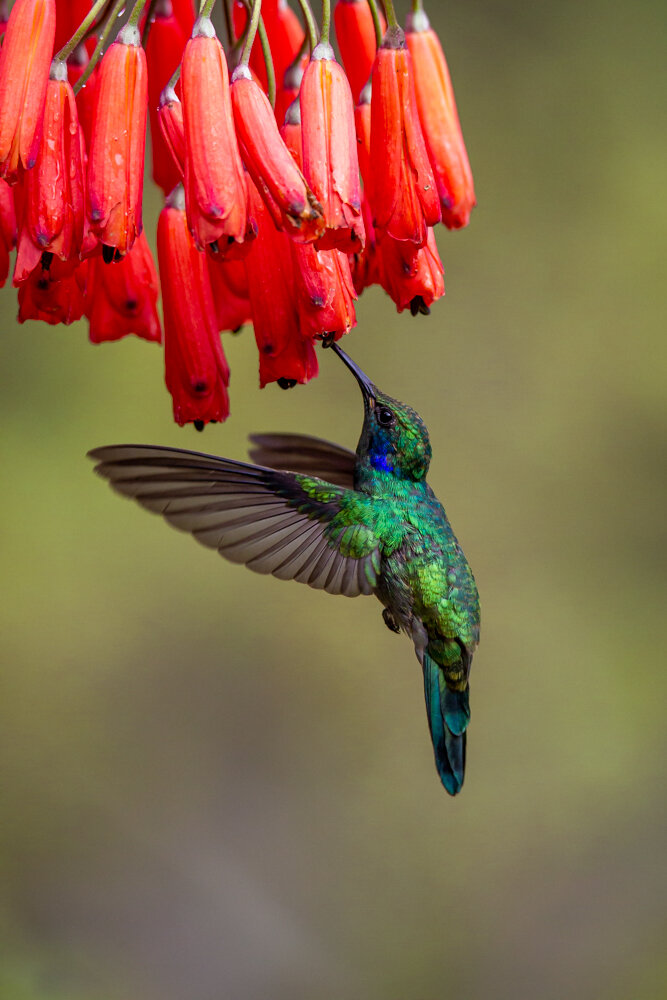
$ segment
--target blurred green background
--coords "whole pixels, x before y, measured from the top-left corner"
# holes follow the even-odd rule
[[[375,288],[359,304],[359,327],[345,345],[379,385],[421,410],[434,442],[431,483],[444,502],[479,581],[483,611],[482,641],[474,666],[467,782],[461,797],[448,799],[434,771],[419,669],[409,642],[388,632],[374,600],[349,601],[252,574],[219,558],[110,492],[83,457],[92,445],[129,441],[173,444],[244,457],[247,432],[272,428],[310,432],[355,447],[362,414],[357,386],[333,356],[323,356],[321,377],[305,389],[258,391],[252,332],[224,340],[233,372],[231,420],[200,435],[172,424],[159,349],[133,339],[93,348],[83,327],[17,326],[14,290],[2,290],[2,635],[1,1000],[342,1000],[534,1000],[651,1000],[667,995],[665,841],[665,363],[664,270],[667,230],[663,2],[534,4],[436,1],[430,11],[449,55],[480,202],[467,232],[439,234],[448,292],[428,319],[399,316]],[[153,234],[158,198],[150,196],[146,226]]]

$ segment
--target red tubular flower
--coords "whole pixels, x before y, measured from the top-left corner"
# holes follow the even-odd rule
[[[185,50],[181,75],[185,137],[185,192],[188,224],[199,249],[222,240],[221,251],[232,242],[243,243],[249,234],[247,182],[244,173],[234,128],[226,57],[209,18],[198,18]]]
[[[90,320],[89,336],[92,343],[118,340],[130,333],[148,341],[161,342],[161,329],[157,311],[157,304],[159,288],[157,272],[145,234],[141,233],[128,253],[118,262],[108,266],[99,255],[90,260],[86,296],[86,314]]]
[[[281,138],[271,105],[258,84],[253,80],[249,68],[240,64],[233,73],[231,90],[235,124],[244,162],[254,182],[269,208],[275,224],[299,242],[309,242],[321,236],[324,230],[322,211],[304,177]]]
[[[86,149],[90,148],[95,110],[97,99],[98,68],[96,67],[86,83],[76,96],[77,111],[80,125],[85,139]],[[79,45],[68,59],[68,75],[70,83],[74,87],[85,71],[89,61],[87,50],[84,45]]]
[[[0,54],[0,176],[12,183],[16,182],[19,164],[29,170],[34,164],[38,153],[46,89],[52,57],[55,31],[55,0],[17,0],[11,12]]]
[[[146,57],[147,61],[149,113],[152,147],[153,180],[167,194],[183,179],[182,174],[174,164],[164,139],[158,120],[162,93],[182,59],[187,37],[174,13],[171,0],[161,0],[155,11],[155,15],[150,27],[146,48]]]
[[[58,52],[70,39],[75,33],[81,23],[90,11],[91,7],[91,0],[56,0],[56,21],[54,51]]]
[[[380,259],[380,283],[393,300],[399,313],[409,307],[413,317],[419,313],[428,315],[433,302],[445,293],[443,275],[444,271],[438,252],[433,229],[429,229],[426,243],[419,249],[409,242],[396,240],[389,236],[382,237],[378,243],[378,252]]]
[[[276,80],[282,81],[286,70],[293,61],[301,46],[304,38],[304,30],[297,16],[285,0],[263,0],[261,11],[270,45]],[[264,59],[259,38],[255,38],[250,57],[250,65],[263,89],[267,90],[267,77]],[[241,38],[247,23],[247,13],[244,3],[237,0],[234,7],[234,23],[237,36]]]
[[[444,53],[436,34],[430,27],[426,14],[422,10],[408,15],[406,39],[412,59],[419,117],[436,183],[442,211],[442,221],[450,229],[462,228],[468,224],[471,212],[476,203],[472,173],[460,124],[451,80]]]
[[[428,227],[440,221],[440,204],[418,117],[410,54],[406,47],[402,30],[398,27],[389,29],[374,62],[372,77],[370,158],[373,168],[366,180],[376,230],[379,238],[385,233],[396,239],[408,241],[419,247],[426,243]]]
[[[366,187],[370,184],[371,174],[371,162],[370,158],[371,140],[371,88],[369,84],[362,91],[354,109],[355,130],[357,141],[358,161],[363,182]]]
[[[376,235],[372,220],[372,215],[368,199],[363,195],[362,200],[362,210],[366,232],[366,242],[360,253],[349,256],[350,265],[354,287],[359,296],[365,288],[381,283],[380,274],[380,261],[378,252]]]
[[[219,330],[236,331],[251,320],[251,312],[247,274],[243,260],[226,260],[208,256],[207,260]]]
[[[147,102],[147,81],[146,60],[138,29],[128,23],[121,31],[117,39],[105,53],[100,66],[96,98],[96,106],[88,168],[89,214],[92,232],[106,248],[113,248],[120,257],[128,252],[142,229],[142,198]]]
[[[27,280],[19,287],[18,294],[19,311],[18,319],[21,324],[29,319],[43,321],[51,325],[62,323],[68,325],[80,319],[84,313],[86,278],[88,265],[87,261],[82,262],[72,271],[71,266],[60,261],[57,257],[51,258],[45,254],[44,263],[40,263],[32,272]]]
[[[367,240],[362,250],[354,255],[351,264],[355,289],[359,295],[366,288],[380,282],[379,269],[375,230],[372,219],[372,213],[367,194],[367,186],[371,175],[370,157],[371,110],[371,89],[369,84],[362,89],[359,101],[355,107],[355,125],[360,172],[365,185],[362,194],[362,212]]]
[[[302,130],[300,108],[300,99],[290,105],[284,122],[280,129],[280,135],[296,165],[300,170],[302,167],[303,160],[302,139]]]
[[[279,128],[284,123],[287,112],[290,106],[299,96],[301,84],[305,69],[308,63],[308,57],[304,56],[299,62],[288,67],[283,77],[281,86],[277,88],[275,107],[275,118]]]
[[[363,88],[369,79],[377,48],[373,20],[367,0],[338,0],[334,12],[334,18],[336,35],[343,65],[350,83],[353,99],[356,103]],[[386,29],[384,18],[380,15],[383,35]]]
[[[337,250],[316,251],[311,245],[293,246],[295,261],[295,290],[301,336],[311,340],[329,338],[332,334],[336,341],[357,324],[354,303],[357,297],[347,255]]]
[[[261,388],[270,382],[277,381],[286,388],[298,383],[304,383],[317,374],[318,364],[312,343],[300,335],[295,292],[290,240],[286,235],[276,229],[260,195],[251,182],[249,186],[251,209],[258,223],[258,236],[244,262],[247,272],[254,332],[259,354],[259,375]]]
[[[85,215],[82,146],[75,97],[67,78],[67,64],[55,60],[47,86],[42,135],[35,167],[25,174],[25,187],[19,244],[14,277],[14,285],[22,283],[37,266],[45,253],[54,255],[63,262],[70,262],[70,270],[77,266],[83,240]]]
[[[357,323],[354,302],[357,297],[347,256],[340,250],[316,250],[312,244],[301,245],[293,244],[295,291],[301,336],[311,339],[321,339],[333,335],[337,340]],[[299,102],[295,102],[289,111],[287,119],[281,130],[286,145],[297,164],[301,165],[302,151],[302,133],[299,110]]]
[[[181,183],[184,178],[185,148],[185,137],[182,105],[174,89],[170,87],[166,87],[160,96],[158,112],[158,124],[161,134],[163,147],[172,162],[173,170]]]
[[[172,4],[173,12],[180,25],[183,34],[186,39],[190,37],[195,20],[193,0],[172,0]]]
[[[17,226],[13,192],[11,188],[4,180],[0,180],[0,287],[4,287],[9,271],[9,254],[16,244],[17,236]]]
[[[318,244],[318,249],[340,249],[346,252],[355,252],[363,246],[365,236],[362,216],[358,158],[355,139],[354,110],[349,83],[343,69],[335,60],[333,50],[328,43],[319,43],[314,49],[302,82],[300,96],[303,151],[303,172],[318,201],[322,204],[327,231]]]
[[[163,301],[165,344],[165,375],[167,387],[172,396],[174,417],[180,426],[193,421],[200,429],[207,422],[225,420],[229,413],[228,385],[229,369],[221,346],[206,256],[197,250],[188,228],[183,188],[179,184],[170,195],[158,221],[157,242]]]

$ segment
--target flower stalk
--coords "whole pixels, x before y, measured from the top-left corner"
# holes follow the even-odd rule
[[[85,40],[90,30],[97,22],[102,20],[112,0],[96,0],[89,13],[85,18],[75,33],[61,50],[53,58],[65,62],[81,42]]]
[[[99,38],[89,62],[74,88],[75,94],[78,94],[86,84],[103,55],[110,39],[117,26],[116,21],[124,8],[125,4],[125,0],[116,0],[113,6],[107,11],[105,24],[99,36]]]
[[[382,42],[383,33],[380,13],[378,7],[376,0],[367,0],[368,5],[371,13],[375,33],[376,45],[379,48]]]
[[[308,0],[298,0],[300,8],[301,8],[306,26],[311,52],[315,48],[319,40],[319,35],[316,21]]]

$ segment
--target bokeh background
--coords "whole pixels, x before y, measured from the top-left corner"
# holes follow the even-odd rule
[[[306,389],[258,391],[251,331],[224,341],[233,370],[231,420],[202,434],[173,426],[157,347],[130,339],[115,345],[89,346],[84,327],[17,326],[14,291],[2,290],[2,602],[0,917],[2,1000],[359,1000],[563,1000],[652,1000],[667,995],[665,840],[665,361],[664,272],[667,230],[663,3],[436,1],[429,6],[450,59],[480,202],[467,232],[439,234],[448,292],[429,319],[399,316],[375,288],[359,304],[359,327],[345,345],[376,382],[421,410],[433,436],[432,484],[444,501],[478,578],[483,604],[482,643],[475,661],[467,781],[461,797],[447,798],[434,771],[419,670],[409,642],[385,629],[374,600],[347,601],[233,567],[109,491],[91,472],[85,451],[103,443],[137,441],[182,445],[243,458],[247,432],[272,428],[310,432],[355,447],[362,412],[357,386],[333,356],[323,356],[321,376]],[[148,196],[147,227],[153,232],[158,199]]]

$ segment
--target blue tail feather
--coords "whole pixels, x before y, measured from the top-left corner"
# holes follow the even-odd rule
[[[450,690],[442,680],[441,685],[444,689],[441,694],[445,724],[454,735],[462,735],[465,731],[470,720],[469,695],[469,688],[462,692]]]
[[[451,691],[446,687],[440,666],[425,651],[423,662],[425,697],[429,724],[434,751],[436,767],[443,785],[450,795],[455,795],[461,790],[464,779],[466,748],[466,738],[465,729],[470,717],[467,691],[460,693]]]

